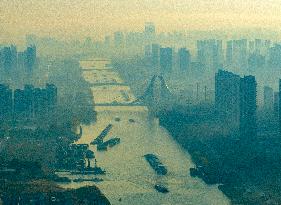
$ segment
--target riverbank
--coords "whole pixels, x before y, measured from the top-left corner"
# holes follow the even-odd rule
[[[193,118],[186,113],[184,107],[178,107],[171,111],[160,114],[160,124],[168,130],[173,137],[191,156],[192,160],[204,173],[204,182],[210,184],[222,184],[218,187],[225,195],[231,199],[232,204],[258,205],[271,204],[281,204],[281,189],[280,184],[281,178],[279,172],[281,157],[281,153],[280,140],[273,136],[269,136],[259,137],[250,141],[246,139],[239,139],[235,136],[233,136],[223,130],[215,119],[211,120],[206,120]]]

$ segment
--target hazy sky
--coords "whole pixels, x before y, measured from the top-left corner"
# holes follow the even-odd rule
[[[36,33],[40,35],[73,36],[91,36],[95,33],[98,38],[109,32],[117,30],[142,30],[144,22],[149,21],[153,21],[157,25],[158,31],[165,31],[189,29],[202,29],[206,30],[220,28],[247,27],[263,27],[277,29],[281,26],[281,0],[0,0],[0,37],[3,38],[9,36],[19,36],[28,33]]]

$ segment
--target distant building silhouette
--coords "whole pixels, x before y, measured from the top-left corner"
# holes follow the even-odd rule
[[[10,71],[11,73],[13,63],[12,60],[13,60],[11,47],[4,47],[3,50],[3,65],[4,71],[9,73]]]
[[[264,55],[253,53],[255,54],[250,54],[250,55],[248,59],[248,66],[250,70],[255,70],[259,68],[262,68],[265,64],[265,56],[262,56]]]
[[[25,60],[26,65],[25,65],[28,72],[29,73],[31,73],[32,72],[35,65],[36,59],[36,47],[34,46],[30,46],[29,48],[28,46],[25,52],[26,62]]]
[[[269,63],[272,67],[281,68],[281,45],[277,44],[274,45],[274,46],[269,49]]]
[[[28,47],[22,52],[18,52],[16,46],[12,45],[9,47],[4,47],[2,50],[0,47],[0,69],[4,70],[3,74],[14,74],[14,76],[19,75],[19,71],[24,71],[20,74],[24,73],[31,74],[36,66],[36,61],[37,57],[36,52],[36,46],[32,45]],[[8,76],[12,78],[13,75]]]
[[[12,115],[12,109],[13,105],[12,96],[12,91],[8,86],[1,84],[0,85],[0,118],[2,121],[6,119],[11,119]]]
[[[160,52],[160,46],[157,44],[152,44],[151,51],[151,59],[152,65],[156,67],[157,66],[159,66]]]
[[[279,113],[278,118],[279,116],[279,133],[281,137],[281,79],[279,79],[279,96],[278,101],[279,99],[279,105],[278,109]]]
[[[268,110],[266,111],[271,111],[271,112],[273,111],[274,97],[273,89],[271,87],[267,86],[265,86],[264,89],[264,109]]]
[[[200,63],[202,63],[207,71],[217,71],[218,68],[222,65],[223,61],[222,45],[222,41],[220,40],[211,39],[207,40],[198,40],[197,43],[197,61]]]
[[[233,48],[233,41],[231,40],[232,41],[227,41],[226,50],[226,66],[230,67],[232,64]]]
[[[145,28],[144,33],[145,41],[146,43],[150,43],[154,42],[156,33],[156,29],[154,23],[150,22],[146,22],[145,24]]]
[[[179,69],[182,71],[186,71],[190,69],[191,58],[190,53],[186,48],[180,48],[178,52],[178,59]]]
[[[168,48],[160,48],[160,69],[161,73],[170,73],[172,71],[173,63],[173,53],[172,48],[166,47]]]
[[[120,31],[116,32],[114,34],[114,44],[116,48],[122,48],[124,45],[124,36],[122,32]]]
[[[248,62],[247,55],[248,47],[247,40],[245,39],[241,39],[239,40],[235,40],[227,41],[226,56],[226,63],[227,67],[229,67],[237,71],[238,71],[242,68],[247,68]]]
[[[57,105],[57,87],[53,84],[46,84],[46,88],[47,102],[47,108],[48,112],[53,111],[55,106]]]
[[[279,92],[274,92],[274,116],[277,117],[279,116]]]

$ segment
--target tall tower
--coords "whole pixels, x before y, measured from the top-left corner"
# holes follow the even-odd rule
[[[172,71],[173,59],[173,55],[172,48],[166,47],[168,48],[160,48],[160,69],[161,73],[165,74],[166,73],[170,73]]]
[[[281,99],[280,101],[281,97],[281,79],[279,79],[279,100],[278,98],[279,102],[279,109],[278,107],[279,113],[279,133],[281,137],[281,108],[280,110],[281,106]]]
[[[146,22],[145,24],[145,28],[144,32],[146,43],[150,43],[149,44],[153,43],[155,39],[156,31],[155,26],[153,22]]]
[[[273,96],[274,98],[273,94],[274,96],[273,89],[271,87],[267,86],[265,86],[264,89],[264,109],[271,112],[273,111],[273,107],[274,101]]]
[[[240,136],[243,137],[249,138],[256,137],[257,133],[256,112],[257,105],[256,104],[256,91],[257,93],[256,85],[257,87],[256,81],[254,76],[244,76],[244,78],[241,78],[240,83]]]
[[[180,48],[178,52],[178,56],[179,66],[180,71],[187,71],[189,69],[190,65],[190,52],[185,48]]]
[[[218,115],[221,121],[226,125],[231,128],[238,130],[239,126],[239,122],[240,110],[239,106],[240,92],[240,76],[233,73],[226,71],[220,70],[216,73],[215,78],[215,104]]]

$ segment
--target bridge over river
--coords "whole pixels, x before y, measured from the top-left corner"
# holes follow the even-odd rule
[[[137,99],[119,76],[117,72],[110,67],[110,61],[104,59],[102,60],[92,60],[80,62],[83,72],[84,78],[93,85],[92,90],[96,106],[95,109],[98,114],[96,123],[89,125],[82,125],[83,129],[83,134],[78,143],[85,143],[90,144],[110,122],[113,126],[105,140],[115,136],[121,137],[121,143],[105,151],[101,152],[96,150],[96,146],[90,145],[90,149],[94,151],[98,161],[98,165],[106,170],[106,175],[100,177],[105,180],[102,182],[73,182],[65,186],[74,188],[93,184],[97,185],[110,201],[113,204],[146,205],[170,204],[175,205],[183,205],[187,204],[202,205],[220,205],[229,204],[229,200],[218,189],[216,185],[211,186],[207,185],[200,179],[190,177],[189,168],[194,166],[190,158],[190,155],[183,150],[164,129],[159,126],[157,120],[149,117],[147,106],[137,105],[133,104]],[[150,153],[157,154],[162,162],[166,165],[168,172],[166,176],[158,176],[144,159],[143,155]],[[168,187],[170,192],[166,194],[157,192],[154,188],[155,183],[160,183]],[[70,175],[67,176],[73,179],[76,178],[91,178],[94,176]]]

